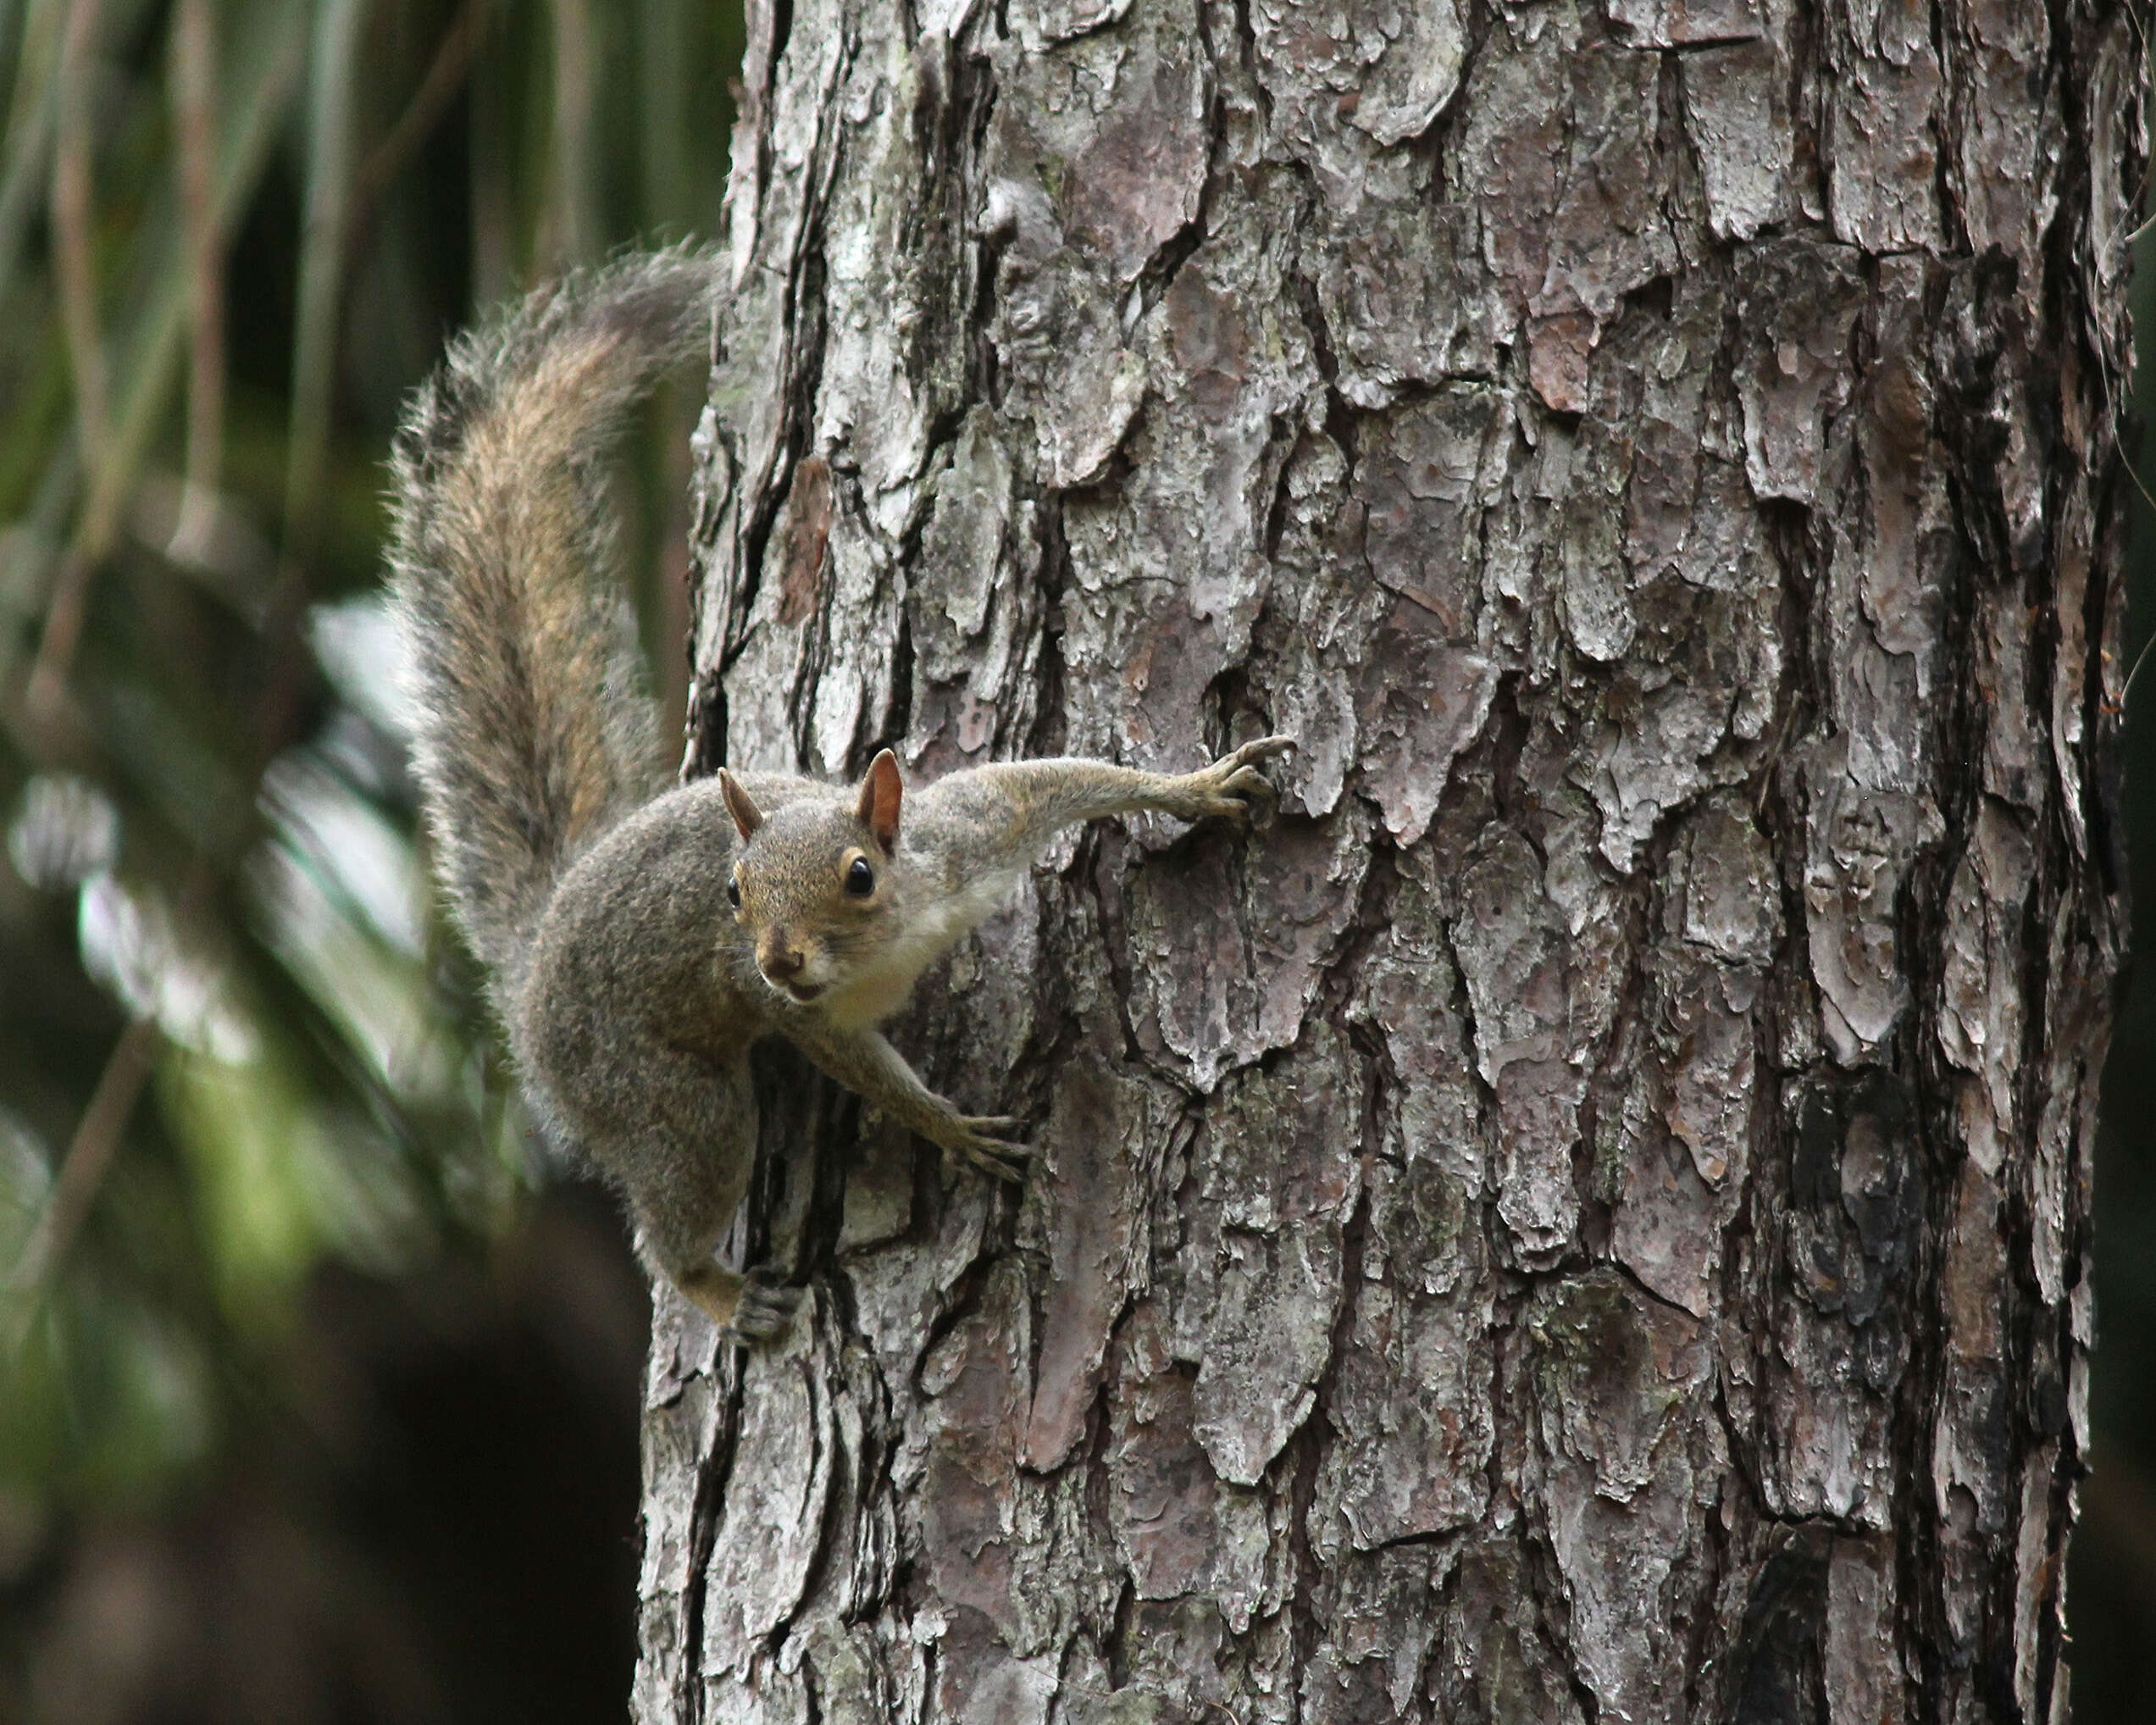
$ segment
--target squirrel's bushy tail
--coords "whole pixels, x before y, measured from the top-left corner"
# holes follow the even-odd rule
[[[625,413],[669,369],[707,344],[717,270],[710,258],[678,248],[566,277],[459,339],[411,405],[394,446],[393,581],[412,648],[419,709],[415,757],[442,875],[457,922],[490,971],[498,1008],[513,1012],[539,917],[561,872],[595,840],[662,786],[657,729],[630,610],[616,574],[616,524],[607,500],[607,460]]]

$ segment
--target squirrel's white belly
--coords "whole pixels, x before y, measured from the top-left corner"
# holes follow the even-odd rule
[[[876,1024],[902,1006],[918,975],[958,940],[1000,908],[1028,871],[1026,865],[990,871],[951,895],[927,905],[909,922],[905,935],[880,956],[875,965],[829,991],[820,1005],[823,1018],[837,1029],[856,1030]]]

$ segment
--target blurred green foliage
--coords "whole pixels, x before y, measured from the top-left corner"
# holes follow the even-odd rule
[[[739,5],[641,0],[0,0],[0,824],[9,859],[0,864],[0,1581],[71,1508],[162,1499],[279,1417],[279,1359],[309,1275],[326,1260],[391,1273],[502,1230],[537,1172],[478,1013],[473,976],[433,911],[404,764],[393,631],[379,601],[384,455],[401,400],[474,308],[629,239],[709,233],[719,213],[740,41]],[[680,658],[682,438],[653,435],[629,489],[651,637]]]

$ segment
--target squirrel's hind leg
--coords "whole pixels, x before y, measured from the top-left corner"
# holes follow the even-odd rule
[[[801,1293],[762,1267],[740,1273],[720,1265],[716,1256],[747,1190],[753,1166],[758,1117],[745,1055],[722,1063],[677,1048],[653,1046],[635,1061],[638,1081],[617,1131],[591,1134],[591,1153],[625,1190],[645,1262],[709,1315],[723,1331],[751,1342],[782,1332],[800,1301]]]
[[[690,1269],[670,1274],[669,1278],[682,1292],[710,1316],[723,1334],[752,1344],[772,1339],[785,1329],[801,1301],[802,1290],[778,1281],[773,1273],[761,1267],[738,1273],[707,1261]]]

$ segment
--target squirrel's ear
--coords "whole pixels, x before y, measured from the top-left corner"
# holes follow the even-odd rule
[[[718,774],[723,796],[744,841],[751,839],[763,823],[764,817],[745,790],[729,771],[721,767]]]
[[[897,836],[903,786],[899,768],[894,753],[888,747],[877,754],[862,783],[856,818],[871,830],[886,856],[894,852]]]

